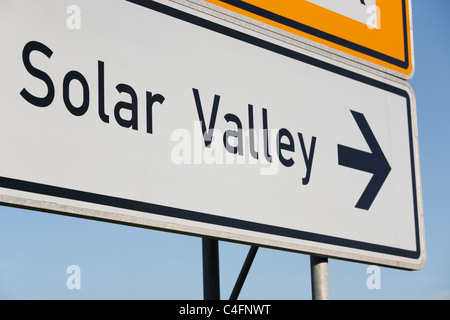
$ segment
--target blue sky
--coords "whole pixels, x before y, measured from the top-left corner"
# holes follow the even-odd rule
[[[56,215],[0,206],[0,299],[203,299],[201,238]],[[369,290],[366,283],[369,276],[366,264],[329,259],[330,293],[332,299],[450,299],[450,239],[449,188],[450,172],[447,166],[450,161],[450,148],[447,141],[450,137],[450,65],[449,58],[450,40],[448,36],[450,7],[449,0],[412,0],[416,67],[414,78],[410,81],[417,99],[422,187],[424,208],[427,263],[422,271],[405,271],[381,267],[381,288]],[[241,293],[240,299],[311,299],[309,256],[289,252],[260,248]],[[220,242],[220,254],[221,298],[228,298],[250,246],[224,242]],[[69,265],[78,265],[81,271],[81,289],[68,290],[66,283],[69,276],[65,271]]]

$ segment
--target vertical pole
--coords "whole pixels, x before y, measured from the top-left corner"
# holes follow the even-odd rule
[[[311,273],[312,296],[313,300],[330,300],[329,285],[328,262],[327,258],[310,255]]]
[[[220,300],[220,289],[219,266],[219,262],[218,241],[213,239],[203,238],[202,241],[203,267],[203,278],[204,300]]]

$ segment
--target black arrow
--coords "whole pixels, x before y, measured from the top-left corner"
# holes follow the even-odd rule
[[[372,153],[370,153],[354,149],[346,146],[338,145],[338,159],[339,165],[366,172],[373,173],[373,176],[360,198],[355,207],[360,209],[369,210],[378,193],[390,172],[391,168],[380,147],[374,135],[363,114],[350,110]]]

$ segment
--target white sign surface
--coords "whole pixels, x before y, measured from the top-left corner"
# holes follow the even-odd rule
[[[0,116],[0,190],[3,203],[96,219],[185,233],[409,269],[420,269],[425,262],[416,127],[415,102],[412,90],[408,86],[368,75],[338,64],[255,37],[249,31],[229,29],[224,22],[169,2],[109,0],[80,1],[75,8],[63,1],[3,1],[0,12],[1,39]]]

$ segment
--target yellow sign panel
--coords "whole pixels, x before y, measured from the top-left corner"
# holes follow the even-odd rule
[[[204,0],[208,2],[272,26],[319,43],[358,58],[376,64],[380,70],[395,71],[405,78],[411,78],[413,71],[413,66],[410,24],[410,0],[270,0]]]

